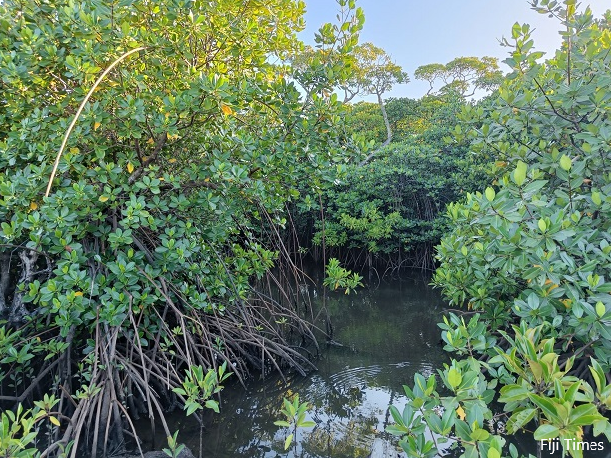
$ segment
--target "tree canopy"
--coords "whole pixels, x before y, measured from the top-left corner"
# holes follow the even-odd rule
[[[428,95],[434,92],[444,93],[455,91],[465,97],[469,97],[475,94],[477,90],[490,91],[496,88],[503,81],[503,75],[499,68],[497,58],[489,57],[458,57],[444,65],[437,63],[429,64],[418,67],[414,73],[414,77],[419,80],[427,81],[429,85]],[[435,91],[435,85],[441,82],[441,86]]]
[[[288,341],[287,327],[267,318],[281,315],[306,342],[314,340],[311,329],[290,303],[254,286],[286,252],[277,234],[286,222],[285,204],[298,196],[295,183],[307,182],[316,190],[335,180],[352,150],[335,126],[341,121],[339,102],[314,94],[306,100],[286,77],[286,59],[304,46],[295,36],[303,27],[304,3],[287,0],[240,2],[224,0],[111,1],[57,2],[5,1],[0,6],[0,50],[2,94],[0,98],[0,323],[0,383],[15,380],[0,402],[30,403],[42,392],[54,394],[30,413],[51,422],[47,456],[67,446],[72,456],[80,456],[84,443],[105,454],[105,435],[120,445],[124,427],[141,414],[157,418],[176,399],[197,409],[196,395],[182,388],[186,369],[188,381],[202,372],[190,368],[218,369],[224,361],[239,380],[253,367],[265,372],[289,364],[302,371],[312,363]],[[330,89],[345,80],[348,66],[341,60],[353,49],[363,18],[352,2],[340,0],[340,24],[323,26],[316,37],[321,48],[334,50],[335,61],[318,63],[319,86]],[[15,432],[6,446],[23,449],[22,437]],[[90,429],[83,426],[93,411],[97,412]],[[80,113],[79,107],[91,90],[91,96]],[[58,158],[58,169],[51,181],[54,160]],[[48,413],[60,409],[61,421]]]

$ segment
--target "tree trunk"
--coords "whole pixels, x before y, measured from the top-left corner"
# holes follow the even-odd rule
[[[6,302],[6,296],[8,296],[8,289],[10,277],[10,254],[5,252],[0,254],[0,318],[8,316],[9,312],[9,307]]]
[[[379,91],[376,95],[377,95],[378,103],[382,112],[383,118],[385,125],[387,133],[387,137],[385,141],[382,145],[382,147],[387,146],[391,141],[392,137],[392,133],[387,114],[382,97],[382,95]]]
[[[33,280],[34,274],[34,267],[39,256],[38,252],[26,249],[23,249],[18,255],[22,262],[22,270],[21,275],[16,285],[24,284],[25,286]],[[9,315],[8,320],[10,325],[20,325],[23,321],[28,312],[23,301],[24,292],[19,291],[16,289],[14,293],[11,309],[9,311]]]
[[[366,165],[374,156],[380,149],[386,146],[391,142],[392,136],[392,132],[388,118],[385,108],[381,93],[377,91],[376,96],[377,94],[378,103],[380,107],[385,125],[387,133],[387,137],[381,146],[370,153],[359,165],[360,166]]]

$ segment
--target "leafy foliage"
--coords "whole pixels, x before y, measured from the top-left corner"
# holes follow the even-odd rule
[[[295,394],[292,401],[286,398],[283,399],[283,406],[280,412],[285,416],[286,420],[279,420],[274,422],[274,424],[281,427],[292,428],[293,432],[287,436],[284,445],[284,449],[287,450],[297,435],[297,428],[304,428],[316,426],[316,423],[312,421],[306,420],[306,414],[309,408],[307,402],[299,403],[299,394]]]
[[[185,445],[183,444],[178,445],[177,441],[178,431],[176,431],[172,436],[168,436],[167,441],[168,439],[168,448],[164,448],[162,451],[171,458],[177,458],[183,449],[185,449]]]
[[[479,160],[468,154],[466,143],[450,145],[443,139],[460,127],[456,115],[466,102],[460,97],[426,97],[418,101],[403,99],[391,100],[388,105],[389,110],[396,107],[396,113],[406,113],[400,133],[406,140],[381,148],[372,162],[363,166],[348,166],[346,180],[325,193],[323,205],[325,210],[324,229],[322,220],[316,221],[313,242],[318,245],[324,243],[346,259],[352,254],[357,259],[362,252],[398,262],[411,262],[426,267],[432,267],[432,248],[450,228],[444,214],[445,205],[456,200],[487,178],[484,172],[484,160]]]
[[[435,85],[441,80],[442,85],[436,92],[443,93],[456,92],[466,97],[473,96],[477,90],[488,91],[496,89],[503,80],[503,75],[499,68],[497,59],[492,57],[458,57],[444,65],[437,63],[424,65],[417,68],[413,74],[416,79],[427,81],[429,84],[429,89],[427,95],[433,93]]]
[[[265,300],[251,284],[266,274],[282,254],[275,232],[285,224],[285,204],[299,196],[295,184],[307,182],[317,191],[335,180],[352,148],[338,133],[341,105],[317,92],[304,98],[286,76],[286,59],[304,46],[295,36],[303,27],[304,3],[285,0],[254,2],[175,0],[152,2],[55,1],[44,3],[4,1],[0,6],[0,49],[2,98],[0,105],[0,318],[7,321],[0,329],[0,378],[15,394],[10,401],[26,401],[33,389],[62,388],[63,405],[71,426],[54,432],[47,453],[51,455],[74,438],[73,457],[83,442],[85,418],[96,418],[91,426],[100,447],[105,433],[120,443],[124,424],[145,411],[151,418],[172,402],[171,388],[181,388],[183,369],[209,370],[231,360],[233,372],[241,377],[253,366],[269,371],[261,362],[292,364],[301,371],[312,364],[284,340],[282,330],[266,317],[278,313],[294,322],[301,321],[292,305]],[[337,86],[349,76],[349,66],[342,60],[354,47],[363,18],[350,2],[341,0],[340,25],[325,25],[315,37],[321,49],[334,50],[334,60],[321,60],[315,67],[319,91]],[[100,81],[78,119],[73,115],[104,69],[109,73]],[[56,156],[60,162],[48,196],[43,196]],[[68,140],[64,154],[57,155],[63,138]],[[75,120],[75,129],[67,136],[67,126]]]
[[[471,139],[471,147],[485,157],[494,156],[493,185],[447,207],[454,228],[437,249],[441,265],[433,278],[451,303],[481,312],[466,320],[452,313],[441,325],[446,349],[466,357],[439,372],[442,380],[453,396],[441,398],[435,389],[435,380],[416,375],[416,387],[405,391],[410,399],[403,416],[394,410],[395,425],[389,431],[406,437],[400,443],[410,456],[432,456],[438,448],[437,438],[445,438],[452,429],[464,450],[463,456],[501,456],[504,439],[480,428],[484,421],[495,419],[487,405],[494,399],[494,389],[500,387],[498,398],[508,415],[507,432],[513,434],[534,424],[534,438],[538,441],[559,437],[565,453],[582,458],[584,448],[567,446],[575,439],[581,440],[587,426],[595,437],[603,434],[611,440],[611,425],[608,419],[608,372],[611,361],[611,341],[608,332],[609,278],[608,206],[605,198],[609,191],[608,152],[609,54],[611,11],[601,20],[595,20],[589,9],[577,15],[574,0],[562,2],[532,2],[536,9],[561,19],[565,29],[563,46],[552,59],[540,63],[541,53],[533,51],[529,25],[513,25],[513,53],[508,62],[515,70],[498,89],[498,99],[492,105],[464,108],[464,118],[472,128],[455,132],[458,140]],[[423,424],[438,436],[431,441],[417,438]],[[462,395],[470,396],[470,405],[459,403]],[[413,416],[413,408],[421,409],[421,416]],[[515,458],[518,452],[510,447],[509,454]]]
[[[607,17],[602,21],[594,20],[589,9],[582,15],[576,15],[570,1],[565,8],[556,7],[553,11],[566,17],[564,23],[568,29],[563,48],[544,64],[537,61],[541,54],[533,51],[529,26],[514,25],[514,52],[508,62],[514,66],[514,72],[499,90],[500,97],[492,111],[466,109],[466,115],[475,128],[469,134],[473,139],[473,147],[481,151],[493,151],[498,160],[495,168],[496,184],[481,193],[469,194],[465,200],[449,207],[448,214],[456,228],[442,240],[439,250],[440,267],[434,281],[453,303],[482,311],[490,330],[523,320],[532,328],[548,322],[545,331],[563,352],[573,352],[581,359],[593,355],[607,370],[611,364],[611,335],[608,330],[611,295],[608,224],[611,208],[607,197],[611,192],[608,158],[610,123],[606,108],[609,104],[608,73],[610,63],[607,46],[611,37]],[[588,375],[582,368],[580,375]]]
[[[184,381],[181,388],[174,388],[172,391],[185,399],[184,406],[187,416],[203,408],[202,404],[205,400],[205,407],[219,413],[219,406],[217,401],[209,398],[218,393],[224,388],[221,384],[229,377],[230,373],[226,373],[226,361],[218,369],[218,371],[210,369],[204,374],[204,368],[201,366],[190,366],[188,370]]]
[[[344,289],[345,294],[349,294],[357,288],[364,286],[361,282],[362,278],[361,276],[346,269],[341,267],[339,262],[336,258],[331,258],[326,267],[326,276],[323,282],[323,285],[329,287],[331,290]]]
[[[558,355],[553,350],[553,339],[541,339],[542,326],[527,329],[524,323],[521,328],[514,327],[514,338],[507,336],[512,343],[511,351],[505,352],[497,348],[498,355],[485,364],[471,356],[459,361],[454,360],[438,373],[444,387],[438,391],[435,375],[426,379],[420,374],[415,375],[413,388],[404,386],[408,402],[402,413],[393,405],[389,408],[395,424],[387,427],[387,432],[401,437],[399,444],[409,457],[433,457],[452,449],[461,448],[460,457],[502,457],[506,448],[511,458],[518,458],[518,451],[512,443],[508,445],[503,433],[515,434],[534,421],[538,425],[533,435],[537,441],[559,437],[566,453],[575,458],[583,457],[583,448],[566,446],[574,440],[583,438],[585,426],[594,426],[594,436],[604,435],[611,440],[611,422],[599,412],[600,387],[594,389],[587,383],[567,374],[572,361],[562,370],[557,363]],[[498,423],[500,415],[493,412],[489,406],[495,398],[495,389],[499,383],[503,383],[498,400],[503,404],[508,417],[505,429],[499,431]],[[601,367],[593,360],[591,370],[596,373]],[[448,391],[449,395],[439,395],[442,390]]]
[[[355,47],[353,51],[355,70],[348,79],[341,87],[346,91],[347,97],[346,102],[358,95],[367,95],[371,94],[381,97],[384,93],[390,91],[395,84],[400,84],[409,82],[409,78],[406,72],[403,71],[400,66],[392,61],[390,56],[382,49],[375,46],[371,43],[364,43]]]

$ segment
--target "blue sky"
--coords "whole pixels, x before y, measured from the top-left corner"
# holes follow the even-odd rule
[[[386,51],[410,75],[411,83],[397,86],[385,96],[420,98],[427,90],[429,84],[413,79],[413,72],[419,66],[430,63],[446,63],[458,56],[497,56],[501,61],[508,56],[509,48],[499,46],[498,38],[511,36],[511,27],[515,22],[528,23],[536,29],[533,34],[536,50],[552,52],[560,45],[561,39],[558,33],[560,26],[557,21],[532,10],[526,0],[358,0],[356,5],[362,7],[365,13],[365,24],[361,34],[360,42],[370,42]],[[306,20],[307,28],[300,36],[305,42],[312,43],[315,30],[325,22],[334,22],[339,8],[335,0],[305,0],[307,7]],[[606,9],[611,8],[611,0],[592,0],[582,3],[581,11],[589,4],[596,16],[600,16]],[[508,67],[501,63],[502,71],[508,71]]]

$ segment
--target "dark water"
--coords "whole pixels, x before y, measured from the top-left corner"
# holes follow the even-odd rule
[[[334,340],[343,345],[326,347],[317,363],[318,370],[306,377],[292,375],[286,384],[278,377],[269,377],[263,381],[250,381],[246,391],[238,386],[224,390],[220,415],[211,415],[205,431],[203,448],[205,457],[326,457],[349,458],[370,456],[381,457],[397,456],[396,440],[383,431],[390,422],[389,405],[394,405],[401,409],[405,403],[402,384],[412,384],[414,373],[431,374],[448,359],[439,344],[440,329],[436,326],[443,312],[443,300],[426,284],[429,280],[417,271],[387,283],[374,281],[372,286],[361,288],[356,294],[330,293],[325,299],[334,328]],[[298,431],[296,447],[285,452],[283,446],[287,431],[274,425],[274,420],[280,420],[282,399],[295,393],[312,406],[307,418],[316,422],[318,426]],[[170,430],[180,429],[179,438],[195,451],[199,448],[199,426],[192,420],[186,420],[180,411],[171,419]],[[310,287],[307,292],[315,305],[322,305],[322,288]]]
[[[386,426],[392,423],[388,406],[395,405],[401,412],[406,402],[402,384],[413,385],[413,376],[417,371],[428,377],[449,360],[448,354],[441,349],[439,323],[444,309],[444,303],[438,294],[428,286],[429,279],[416,272],[409,272],[400,278],[387,282],[374,281],[354,294],[331,293],[324,299],[334,327],[334,340],[343,345],[325,347],[317,364],[318,370],[306,376],[291,375],[286,382],[277,376],[270,376],[263,380],[251,380],[245,391],[240,385],[228,386],[222,393],[221,414],[207,413],[203,444],[203,456],[210,458],[272,458],[276,457],[307,458],[354,458],[361,457],[384,458],[407,456],[396,445],[398,439],[384,432]],[[289,431],[272,423],[281,418],[282,398],[295,395],[312,406],[306,419],[316,421],[316,427],[299,430],[294,445],[288,451],[284,451],[284,441]],[[167,420],[171,431],[180,430],[179,441],[186,443],[195,453],[199,448],[199,425],[194,419],[185,417],[183,411],[177,411]],[[511,438],[521,453],[536,455],[536,445],[530,434]],[[305,292],[316,307],[322,304],[322,287],[309,286]],[[584,458],[611,458],[611,447],[605,442],[605,452],[584,452]],[[543,453],[542,458],[560,458],[561,452],[552,454]],[[165,437],[158,437],[156,443],[165,445]],[[314,279],[321,279],[321,272],[312,272]]]

